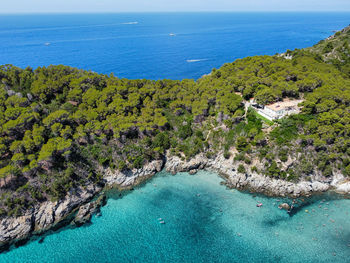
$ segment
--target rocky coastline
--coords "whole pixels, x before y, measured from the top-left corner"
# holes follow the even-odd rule
[[[109,168],[100,168],[100,172],[104,173],[104,187],[92,184],[72,190],[62,199],[56,202],[48,201],[39,204],[26,212],[23,216],[17,217],[6,217],[0,221],[0,251],[8,249],[11,245],[24,242],[34,235],[40,235],[52,229],[56,229],[62,226],[69,224],[80,226],[90,221],[92,214],[98,213],[101,206],[104,205],[106,200],[103,191],[106,188],[118,188],[122,190],[127,190],[146,180],[162,170],[164,164],[164,160],[157,160],[147,164],[142,169],[135,169],[123,172],[117,171],[113,171]]]
[[[34,235],[40,235],[52,229],[56,229],[63,225],[72,224],[76,226],[80,226],[90,221],[92,214],[99,213],[99,208],[107,202],[102,190],[114,187],[121,190],[128,190],[152,177],[163,169],[173,174],[180,172],[187,172],[194,174],[203,169],[216,172],[224,178],[227,186],[232,188],[241,189],[248,189],[252,192],[260,193],[271,196],[292,197],[309,196],[313,194],[327,191],[332,189],[341,194],[350,194],[350,181],[345,179],[342,175],[336,175],[331,179],[304,181],[296,183],[289,182],[282,180],[270,178],[256,173],[247,173],[243,174],[237,172],[238,164],[234,164],[233,157],[225,159],[223,154],[219,154],[214,158],[209,159],[203,154],[199,154],[187,162],[176,156],[168,156],[162,160],[153,161],[147,164],[142,168],[122,172],[118,171],[114,171],[109,168],[100,168],[100,172],[104,175],[104,187],[92,184],[72,190],[61,200],[53,202],[49,201],[39,204],[30,210],[25,215],[18,217],[9,217],[5,218],[0,221],[0,251],[8,249],[11,245],[24,242]]]
[[[329,190],[333,190],[340,194],[350,194],[350,181],[340,174],[336,174],[331,178],[327,178],[319,176],[315,176],[309,181],[303,180],[296,183],[284,180],[272,178],[253,172],[239,173],[238,171],[239,163],[235,163],[232,156],[228,159],[225,158],[223,152],[212,159],[207,158],[204,154],[199,154],[189,161],[183,161],[178,156],[168,157],[164,168],[170,173],[175,174],[178,172],[189,172],[190,174],[194,174],[199,170],[205,169],[216,172],[224,178],[228,187],[237,189],[248,190],[252,192],[264,194],[268,196],[285,197],[289,197],[294,198],[302,196],[309,196],[315,193],[325,192]]]

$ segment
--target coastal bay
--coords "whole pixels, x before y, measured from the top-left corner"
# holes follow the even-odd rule
[[[333,28],[345,26],[348,14],[339,13],[336,20],[334,14],[321,14],[328,18],[311,24],[302,33],[299,29],[319,15],[289,14],[272,18],[261,13],[257,20],[261,24],[247,23],[247,16],[223,15],[223,20],[217,23],[216,14],[190,15],[168,15],[173,19],[181,17],[209,28],[196,32],[171,23],[160,29],[154,22],[165,20],[164,14],[156,16],[154,21],[148,15],[122,15],[113,25],[114,14],[103,17],[109,23],[80,25],[93,15],[81,17],[70,26],[55,27],[56,15],[47,26],[38,27],[34,18],[30,29],[24,27],[21,17],[17,30],[0,29],[3,39],[24,37],[28,41],[18,46],[2,41],[0,48],[9,45],[8,53],[0,54],[0,61],[33,66],[62,63],[87,69],[83,70],[62,65],[23,69],[10,65],[1,66],[0,113],[1,200],[0,243],[1,247],[0,262],[129,262],[244,262],[345,262],[349,255],[349,209],[350,177],[349,126],[349,26],[336,33]],[[266,121],[247,105],[253,96],[262,106],[290,99],[300,102],[299,115],[286,116],[281,120]],[[124,64],[113,63],[107,59],[101,59],[98,65],[90,62],[98,60],[90,52],[96,45],[112,59],[111,50],[116,49]],[[226,61],[258,53],[272,55],[277,52],[286,52],[272,56],[258,56],[235,60],[200,78],[203,74]],[[193,48],[205,43],[201,50],[207,54],[195,53],[189,56],[191,50],[185,48],[183,53],[176,49],[188,46],[191,41]],[[198,80],[170,80],[122,79],[126,76],[131,78],[199,78]],[[291,51],[286,49],[312,44],[331,34],[335,34],[307,49]],[[81,31],[83,39],[59,40],[64,31],[69,38],[77,36],[77,31]],[[57,29],[56,40],[42,43],[43,38]],[[135,50],[151,50],[160,51],[157,59],[151,51],[136,55]],[[35,56],[40,49],[42,59],[28,62],[26,58]],[[280,30],[269,26],[272,20],[282,22]],[[248,33],[240,40],[231,38],[245,29]],[[62,51],[62,57],[51,60],[58,49]],[[118,76],[94,73],[90,69],[106,73],[115,72]],[[257,26],[262,28],[259,34],[250,37],[248,32],[257,32]],[[214,48],[218,36],[226,41]],[[20,48],[23,52],[15,61],[13,57]],[[30,30],[34,30],[38,39],[31,39]],[[139,65],[125,56],[142,60]],[[116,37],[104,38],[112,32],[120,34]],[[218,27],[209,27],[207,23],[215,21]],[[137,35],[152,30],[158,34]],[[158,47],[157,36],[164,46]],[[152,41],[153,48],[144,49]],[[86,56],[86,60],[78,60],[79,56]]]
[[[349,226],[350,200],[333,194],[320,195],[304,200],[305,206],[297,213],[292,216],[277,207],[279,203],[291,201],[290,199],[274,198],[227,189],[219,183],[223,180],[214,173],[203,171],[195,175],[180,173],[174,176],[163,171],[142,186],[120,196],[118,191],[110,191],[108,204],[101,209],[102,217],[92,217],[92,224],[77,228],[67,227],[58,232],[37,238],[26,245],[0,255],[0,262],[85,262],[209,262],[346,262],[350,255],[349,242]],[[259,202],[264,204],[259,208],[255,205]],[[160,224],[160,219],[164,220],[165,224]]]

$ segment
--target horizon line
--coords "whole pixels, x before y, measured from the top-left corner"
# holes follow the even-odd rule
[[[205,11],[169,11],[163,10],[165,11],[105,11],[89,12],[91,11],[83,12],[68,11],[58,12],[53,11],[25,12],[6,12],[4,13],[0,12],[0,15],[35,15],[56,14],[74,14],[78,15],[83,14],[127,14],[158,13],[350,13],[350,10],[292,10],[236,10],[232,10],[226,11],[228,10]]]

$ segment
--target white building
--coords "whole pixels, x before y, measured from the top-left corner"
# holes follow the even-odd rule
[[[256,111],[261,115],[266,118],[270,120],[275,120],[280,119],[288,115],[301,113],[300,112],[300,107],[297,105],[304,101],[302,100],[295,100],[285,99],[282,101],[260,107],[259,105],[255,104],[251,104]]]

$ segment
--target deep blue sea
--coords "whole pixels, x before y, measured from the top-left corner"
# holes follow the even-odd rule
[[[133,78],[168,79],[198,78],[210,72],[213,67],[218,68],[224,63],[248,56],[259,55],[272,55],[279,52],[283,52],[287,49],[302,48],[310,46],[327,37],[350,23],[350,13],[163,13],[144,14],[52,15],[0,15],[0,64],[12,64],[22,67],[30,66],[35,67],[53,64],[63,64],[107,74],[114,72],[118,77]]]
[[[120,198],[112,194],[100,217],[93,217],[92,224],[78,228],[69,227],[47,235],[41,243],[37,238],[25,245],[0,255],[0,262],[36,263],[94,262],[185,262],[301,262],[320,263],[324,262],[345,263],[350,262],[350,200],[330,195],[315,198],[292,217],[277,208],[279,200],[226,189],[220,183],[221,179],[216,175],[205,171],[193,176],[185,173],[174,176],[162,172],[146,184]],[[52,15],[0,16],[0,64],[10,63],[22,67],[35,67],[53,64],[63,64],[108,74],[114,72],[116,76],[130,78],[171,79],[198,78],[225,63],[248,56],[279,53],[285,50],[310,46],[348,25],[350,21],[350,13],[170,13],[163,14]],[[256,202],[263,202],[263,207],[257,209]],[[158,218],[164,219],[165,224],[160,224]]]

